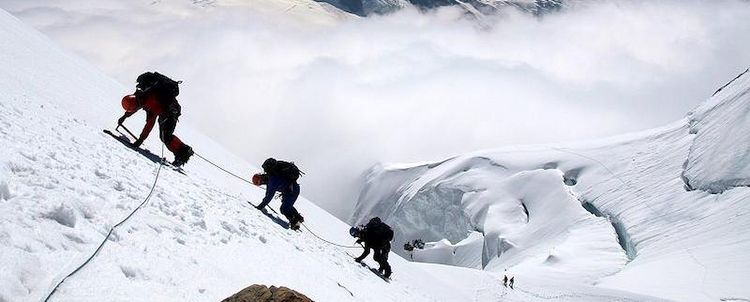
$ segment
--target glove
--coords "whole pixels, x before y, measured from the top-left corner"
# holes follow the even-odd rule
[[[122,117],[118,119],[118,125],[122,125],[127,117],[126,116],[122,116]]]
[[[140,147],[143,143],[143,140],[142,139],[138,139],[131,145],[135,148],[136,148]]]

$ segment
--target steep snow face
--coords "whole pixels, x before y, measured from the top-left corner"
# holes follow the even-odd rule
[[[85,261],[105,239],[110,228],[134,211],[146,196],[159,174],[151,199],[114,232],[91,262],[62,284],[51,301],[218,301],[253,283],[289,286],[318,301],[467,301],[473,294],[473,288],[454,288],[394,254],[390,259],[395,271],[392,282],[387,284],[368,269],[354,262],[351,255],[361,250],[347,250],[324,243],[306,230],[300,233],[278,226],[284,220],[270,213],[270,218],[248,206],[247,201],[258,202],[264,191],[229,177],[196,157],[189,163],[184,175],[155,164],[102,133],[101,129],[111,127],[120,113],[118,100],[127,90],[81,61],[65,53],[45,38],[0,9],[0,94],[0,257],[0,301],[42,301],[57,282]],[[238,173],[249,175],[258,169],[228,153],[208,139],[181,123],[176,134],[192,145],[197,152]],[[307,227],[330,241],[351,244],[347,225],[302,198],[296,205],[306,218]],[[158,154],[161,150],[157,135],[153,134],[145,145]],[[131,129],[141,126],[143,115],[129,119]]]
[[[750,75],[744,74],[729,84],[686,119],[660,129],[584,144],[511,148],[467,154],[436,163],[407,166],[377,166],[368,175],[351,222],[360,224],[368,215],[379,215],[398,230],[397,245],[418,238],[436,242],[412,253],[398,252],[413,260],[475,267],[482,247],[481,261],[483,269],[496,272],[508,271],[636,292],[682,301],[706,301],[744,299],[750,296],[750,290],[743,283],[750,270],[750,235],[746,231],[750,225],[750,188],[746,188],[750,161],[747,152],[749,127],[748,119]],[[482,234],[482,244],[477,244],[477,232]],[[732,187],[721,194],[708,193]],[[475,258],[456,260],[457,255]],[[454,219],[449,224],[439,219]]]
[[[478,267],[498,272],[511,267],[538,276],[563,274],[565,278],[583,280],[589,283],[618,271],[627,261],[626,255],[617,243],[617,235],[607,219],[592,215],[581,206],[576,193],[565,184],[566,177],[575,177],[584,167],[578,162],[562,165],[540,150],[529,149],[519,153],[472,154],[451,159],[443,163],[403,169],[383,169],[370,175],[368,180],[376,189],[367,186],[357,208],[353,223],[361,223],[371,215],[379,215],[394,225],[396,230],[395,243],[400,243],[419,238],[428,241],[448,240],[440,250],[446,251],[441,259],[434,248],[415,252],[412,256],[401,250],[396,251],[413,259],[439,263],[454,264],[467,263],[469,267]],[[388,190],[382,186],[391,182],[391,171],[400,182],[396,190]],[[376,190],[390,195],[376,195]],[[478,244],[477,232],[482,234]]]
[[[750,186],[750,136],[747,131],[750,127],[750,77],[746,71],[730,84],[719,91],[708,101],[690,114],[690,132],[696,135],[691,150],[685,165],[684,177],[687,186],[692,189],[697,189],[717,193],[738,186]]]

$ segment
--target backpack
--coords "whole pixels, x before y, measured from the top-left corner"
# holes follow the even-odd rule
[[[393,240],[394,233],[391,227],[384,223],[377,217],[371,219],[366,226],[367,237],[377,242],[382,245],[384,245]]]
[[[271,172],[272,174],[283,178],[291,182],[296,182],[303,173],[293,162],[280,161],[276,161],[276,162]]]
[[[176,81],[164,75],[157,72],[146,72],[138,76],[136,88],[144,93],[147,92],[153,92],[159,94],[161,97],[174,99],[175,97],[179,95],[179,84],[183,81]]]

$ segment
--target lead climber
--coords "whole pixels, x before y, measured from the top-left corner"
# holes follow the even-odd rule
[[[173,166],[179,167],[185,164],[194,153],[191,147],[183,143],[174,133],[181,111],[181,107],[176,99],[181,81],[175,81],[157,72],[146,72],[137,77],[136,91],[132,94],[125,96],[122,100],[122,105],[126,112],[117,122],[121,127],[125,120],[142,108],[146,113],[146,122],[140,135],[132,145],[135,148],[139,148],[149,135],[158,117],[160,139],[174,155]]]

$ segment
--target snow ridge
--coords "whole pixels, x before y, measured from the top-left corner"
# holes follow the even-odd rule
[[[712,301],[750,295],[743,281],[749,271],[750,256],[744,251],[750,247],[750,235],[744,231],[750,226],[750,205],[746,201],[750,196],[750,152],[750,75],[746,72],[724,87],[685,119],[661,128],[599,141],[558,146],[526,146],[474,152],[436,163],[411,166],[377,166],[368,175],[351,222],[361,222],[367,212],[382,216],[405,236],[395,239],[404,242],[419,238],[429,241],[425,249],[403,254],[413,260],[474,267],[472,259],[456,259],[456,255],[477,257],[476,249],[482,248],[482,269],[500,274],[507,270],[524,277],[543,276],[596,286],[642,293],[673,300]],[[459,224],[447,230],[425,210],[409,211],[410,203],[419,203],[418,209],[445,206],[448,197],[452,217],[468,216],[469,228]],[[428,230],[444,230],[437,233]]]
[[[690,133],[694,135],[694,142],[684,165],[683,178],[686,187],[691,190],[697,189],[713,193],[721,193],[734,187],[750,186],[750,154],[746,146],[750,145],[750,139],[747,134],[747,130],[750,126],[750,75],[747,69],[734,79],[716,91],[708,101],[689,115]]]

